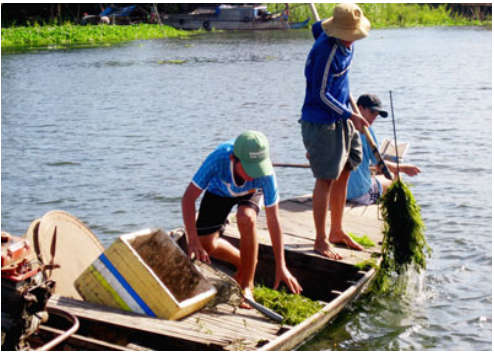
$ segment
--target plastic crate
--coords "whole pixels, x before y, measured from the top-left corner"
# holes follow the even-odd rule
[[[149,229],[121,236],[90,265],[75,281],[75,286],[78,292],[86,301],[160,318],[175,320],[201,309],[205,304],[215,296],[216,290],[204,277],[191,262],[187,256],[167,234],[159,229]]]

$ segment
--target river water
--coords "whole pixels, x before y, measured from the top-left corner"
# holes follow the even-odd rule
[[[121,234],[147,227],[173,228],[181,225],[180,199],[193,174],[207,154],[220,142],[234,137],[247,128],[263,131],[271,141],[273,161],[289,163],[304,163],[304,152],[298,121],[305,91],[304,68],[305,58],[313,42],[308,30],[287,32],[213,33],[191,39],[136,41],[112,47],[9,55],[2,55],[1,228],[13,234],[23,234],[34,219],[53,209],[62,209],[82,219],[107,247]],[[335,322],[302,348],[312,350],[338,349],[343,350],[492,350],[492,164],[491,160],[492,114],[492,34],[490,30],[475,28],[375,29],[367,39],[357,42],[355,59],[351,71],[351,86],[354,97],[366,92],[377,93],[389,108],[389,89],[393,92],[398,140],[411,142],[407,161],[419,165],[423,173],[413,178],[405,178],[421,208],[428,241],[433,250],[426,272],[415,276],[406,294],[398,298],[361,298],[339,315]],[[313,180],[309,170],[279,169],[277,174],[281,197],[285,198],[312,192]],[[374,124],[378,137],[393,137],[391,119],[381,119]]]

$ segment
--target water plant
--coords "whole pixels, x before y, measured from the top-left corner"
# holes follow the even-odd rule
[[[168,26],[162,26],[150,24],[143,24],[126,26],[106,25],[86,26],[74,25],[67,23],[60,26],[49,25],[41,26],[37,24],[27,27],[18,27],[2,28],[1,32],[2,36],[1,47],[3,51],[11,52],[20,51],[32,48],[49,49],[62,49],[67,48],[109,45],[126,41],[165,38],[186,37],[195,34],[196,32],[178,30]]]
[[[359,236],[353,233],[349,232],[349,236],[356,242],[361,245],[365,248],[370,248],[376,245],[375,244],[366,234]]]
[[[402,288],[396,280],[399,275],[403,274],[411,266],[418,272],[426,268],[426,257],[431,255],[431,250],[427,243],[424,232],[425,227],[420,214],[420,208],[416,203],[412,193],[406,184],[399,179],[393,182],[386,193],[383,196],[380,208],[384,218],[383,256],[381,264],[374,283],[374,289],[379,292],[386,292],[389,290],[400,291]]]
[[[368,270],[369,268],[373,268],[378,269],[378,266],[375,259],[370,259],[359,263],[355,264],[355,268],[356,267],[360,270]]]
[[[260,285],[255,287],[253,292],[255,300],[259,303],[275,311],[284,317],[283,324],[291,325],[295,325],[303,321],[320,310],[323,306],[321,303],[317,302],[298,294],[288,294],[285,290],[279,291]]]

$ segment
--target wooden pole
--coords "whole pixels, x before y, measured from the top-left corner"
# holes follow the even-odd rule
[[[319,16],[318,11],[314,3],[309,3],[309,6],[311,10],[313,15],[316,22],[320,21],[320,17]]]
[[[279,167],[296,168],[310,168],[310,165],[308,164],[301,164],[283,163],[273,163],[271,164],[275,167]]]
[[[153,10],[155,14],[157,17],[157,21],[159,25],[162,25],[161,17],[160,17],[157,5],[156,3],[153,3]]]

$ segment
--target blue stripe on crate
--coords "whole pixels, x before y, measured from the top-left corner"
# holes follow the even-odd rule
[[[102,253],[99,258],[100,260],[115,277],[124,288],[130,295],[134,299],[147,315],[151,316],[156,317],[156,315],[146,304],[142,299],[129,284],[125,279],[113,265],[109,259]]]

